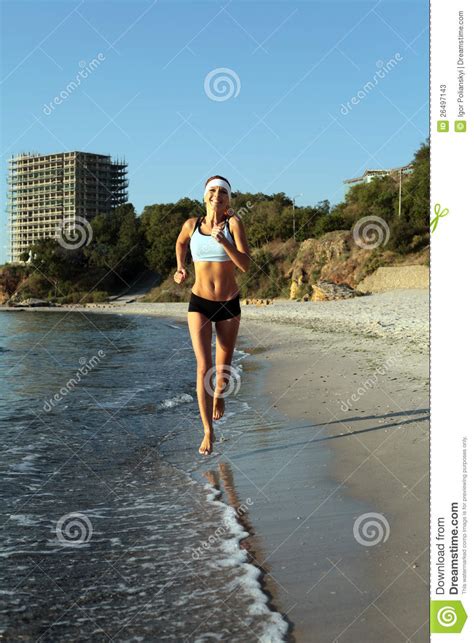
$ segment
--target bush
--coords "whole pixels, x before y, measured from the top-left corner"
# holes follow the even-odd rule
[[[84,299],[87,297],[88,293],[79,291],[71,293],[65,297],[65,303],[77,304],[81,303],[85,303]]]
[[[48,294],[51,288],[51,282],[38,272],[33,272],[28,276],[27,280],[20,285],[16,293],[15,299],[18,300],[30,298],[46,299],[48,298]]]
[[[318,219],[314,227],[314,236],[317,238],[329,232],[340,230],[348,230],[352,227],[347,218],[340,214],[329,214]]]
[[[108,302],[109,295],[107,292],[103,291],[93,291],[91,299],[93,303],[97,303]]]
[[[246,273],[240,273],[236,276],[242,298],[253,297],[270,298],[282,296],[282,292],[287,286],[287,280],[280,270],[279,264],[275,259],[274,255],[264,250],[258,250],[253,255],[249,268]]]

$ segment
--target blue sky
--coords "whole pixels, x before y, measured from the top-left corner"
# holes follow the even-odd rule
[[[213,173],[228,176],[234,190],[298,195],[297,205],[313,204],[327,198],[333,205],[344,198],[343,180],[359,175],[367,168],[390,167],[408,163],[429,132],[429,2],[407,1],[339,2],[239,1],[205,2],[38,0],[31,2],[2,0],[2,186],[1,262],[6,260],[7,229],[5,208],[7,159],[13,154],[31,151],[49,153],[76,149],[125,158],[129,165],[129,199],[140,213],[146,204],[174,201],[183,196],[201,199],[203,181]],[[390,68],[371,88],[365,85],[391,61]],[[343,114],[340,108],[354,97],[359,101]],[[74,89],[70,84],[82,69],[84,77]],[[215,86],[211,78],[224,76],[224,82]]]

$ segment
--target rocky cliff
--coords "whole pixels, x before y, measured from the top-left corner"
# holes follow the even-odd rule
[[[409,265],[414,265],[415,269],[428,264],[428,248],[416,254],[402,255],[379,248],[370,250],[361,248],[356,244],[351,231],[335,231],[326,234],[317,239],[307,239],[300,244],[297,254],[287,275],[291,282],[290,291],[290,299],[324,299],[345,298],[350,296],[350,289],[354,289],[366,278],[381,266],[405,266],[405,275],[410,273]],[[345,290],[333,288],[332,293],[327,283],[351,287]],[[394,287],[405,287],[400,283],[396,284],[394,280]],[[360,289],[366,293],[370,288]]]

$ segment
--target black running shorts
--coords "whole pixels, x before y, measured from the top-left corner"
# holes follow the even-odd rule
[[[241,311],[239,297],[239,295],[230,300],[220,301],[216,301],[203,298],[191,293],[191,297],[189,303],[188,312],[197,312],[206,316],[209,320],[214,322],[226,320],[240,315]]]

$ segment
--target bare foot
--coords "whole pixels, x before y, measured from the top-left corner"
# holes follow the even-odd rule
[[[210,455],[212,452],[212,445],[214,441],[214,437],[213,433],[208,433],[206,432],[203,439],[199,449],[199,453],[202,455]]]
[[[223,397],[214,397],[213,404],[213,420],[218,420],[224,415],[225,409],[225,401]]]

